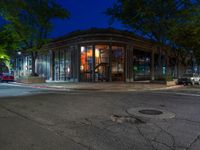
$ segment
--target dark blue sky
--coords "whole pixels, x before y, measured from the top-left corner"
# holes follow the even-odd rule
[[[88,29],[93,27],[102,28],[107,28],[109,27],[108,22],[109,18],[103,13],[108,7],[112,6],[112,5],[115,0],[56,0],[56,1],[70,12],[70,18],[68,19],[63,20],[57,19],[53,21],[54,25],[53,31],[49,36],[53,38],[64,35],[70,32],[77,30],[81,30]],[[123,29],[123,27],[120,23],[116,22],[112,25],[113,28],[122,29]],[[0,24],[4,22],[0,17]]]
[[[86,29],[93,27],[104,28],[109,27],[108,22],[108,17],[103,14],[103,10],[104,12],[108,7],[112,6],[112,5],[115,0],[57,0],[57,2],[65,8],[70,11],[71,15],[70,19],[66,20],[54,20],[54,29],[52,33],[51,32],[51,37],[57,37],[76,30],[81,29],[81,30]],[[115,23],[112,27],[120,29],[122,29],[122,25],[119,23]]]

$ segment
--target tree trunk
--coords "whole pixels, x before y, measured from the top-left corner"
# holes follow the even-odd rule
[[[165,57],[166,61],[166,66],[165,71],[166,69],[165,74],[165,79],[168,80],[170,75],[169,61],[169,57],[166,53]]]
[[[177,70],[177,78],[180,78],[180,57],[179,53],[176,60]]]
[[[36,73],[35,68],[36,68],[35,64],[37,56],[37,53],[35,52],[31,52],[32,65],[32,69],[31,76],[38,76]]]
[[[162,79],[162,68],[163,70],[162,65],[162,61],[161,56],[162,58],[162,52],[161,54],[162,51],[160,46],[158,46],[158,54],[159,52],[158,57],[158,70],[156,71],[158,74],[158,78],[159,80]]]

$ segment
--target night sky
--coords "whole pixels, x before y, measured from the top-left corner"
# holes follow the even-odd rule
[[[51,32],[51,37],[57,37],[76,30],[81,29],[81,30],[88,29],[94,27],[101,28],[105,28],[109,27],[108,22],[109,18],[102,13],[109,7],[112,6],[112,5],[115,0],[57,0],[57,2],[65,8],[70,11],[71,15],[70,19],[66,20],[54,20],[54,29],[52,33]],[[119,29],[122,29],[123,27],[121,24],[116,22],[112,27]]]
[[[80,30],[88,29],[93,27],[100,28],[107,28],[109,27],[108,23],[109,17],[108,17],[103,13],[108,7],[112,6],[112,5],[115,0],[56,0],[56,1],[70,12],[70,17],[69,19],[61,20],[59,19],[53,20],[54,28],[50,36],[52,38],[58,37],[66,34],[73,31]],[[123,27],[119,22],[115,22],[112,26],[114,28],[119,29],[123,29]],[[0,17],[0,24],[4,22]]]

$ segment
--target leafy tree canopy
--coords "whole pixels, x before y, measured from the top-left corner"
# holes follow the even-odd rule
[[[194,15],[199,9],[200,4],[199,1],[183,0],[141,0],[142,1],[134,0],[117,0],[111,8],[107,9],[106,14],[110,16],[114,20],[116,19],[120,21],[129,28],[134,31],[138,34],[152,39],[160,44],[168,44],[173,43],[171,36],[175,36],[178,31],[177,29],[191,21],[190,17]],[[173,33],[172,31],[173,28]]]
[[[40,49],[42,46],[47,40],[48,35],[49,33],[52,29],[52,19],[60,18],[63,19],[69,16],[69,13],[59,5],[53,0],[5,0],[0,2],[0,14],[9,24],[8,28],[13,31],[11,32],[19,36],[20,40],[20,47],[24,48],[25,50],[30,49],[31,51]]]
[[[106,14],[110,17],[112,21],[117,20],[121,22],[128,28],[133,31],[140,36],[147,37],[154,41],[158,44],[161,49],[163,45],[169,45],[173,48],[176,55],[180,56],[181,53],[181,61],[185,61],[188,56],[186,55],[193,53],[197,61],[200,65],[200,0],[116,0],[112,7],[111,7],[106,10]]]
[[[12,50],[16,50],[18,47],[19,38],[18,38],[17,34],[12,33],[12,32],[6,24],[4,27],[3,25],[0,29],[0,54],[4,54],[11,55],[14,51]]]
[[[4,1],[0,1],[0,16],[6,20],[8,24],[6,26],[6,32],[12,33],[12,37],[17,37],[17,41],[15,46],[17,46],[20,51],[29,52],[31,53],[32,59],[32,73],[34,76],[35,72],[35,61],[37,57],[37,52],[41,49],[44,44],[48,42],[48,35],[51,31],[53,27],[52,20],[55,19],[64,19],[69,17],[69,12],[63,8],[58,4],[57,4],[55,0],[2,0]]]

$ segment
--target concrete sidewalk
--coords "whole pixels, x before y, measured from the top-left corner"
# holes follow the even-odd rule
[[[44,89],[63,90],[86,90],[105,91],[136,91],[153,90],[161,90],[179,88],[184,86],[180,85],[170,86],[163,85],[165,84],[153,83],[140,82],[128,83],[117,82],[107,83],[76,83],[58,82],[48,82],[50,83],[32,84],[13,83],[10,83],[10,85],[17,86],[29,87],[36,88]]]

